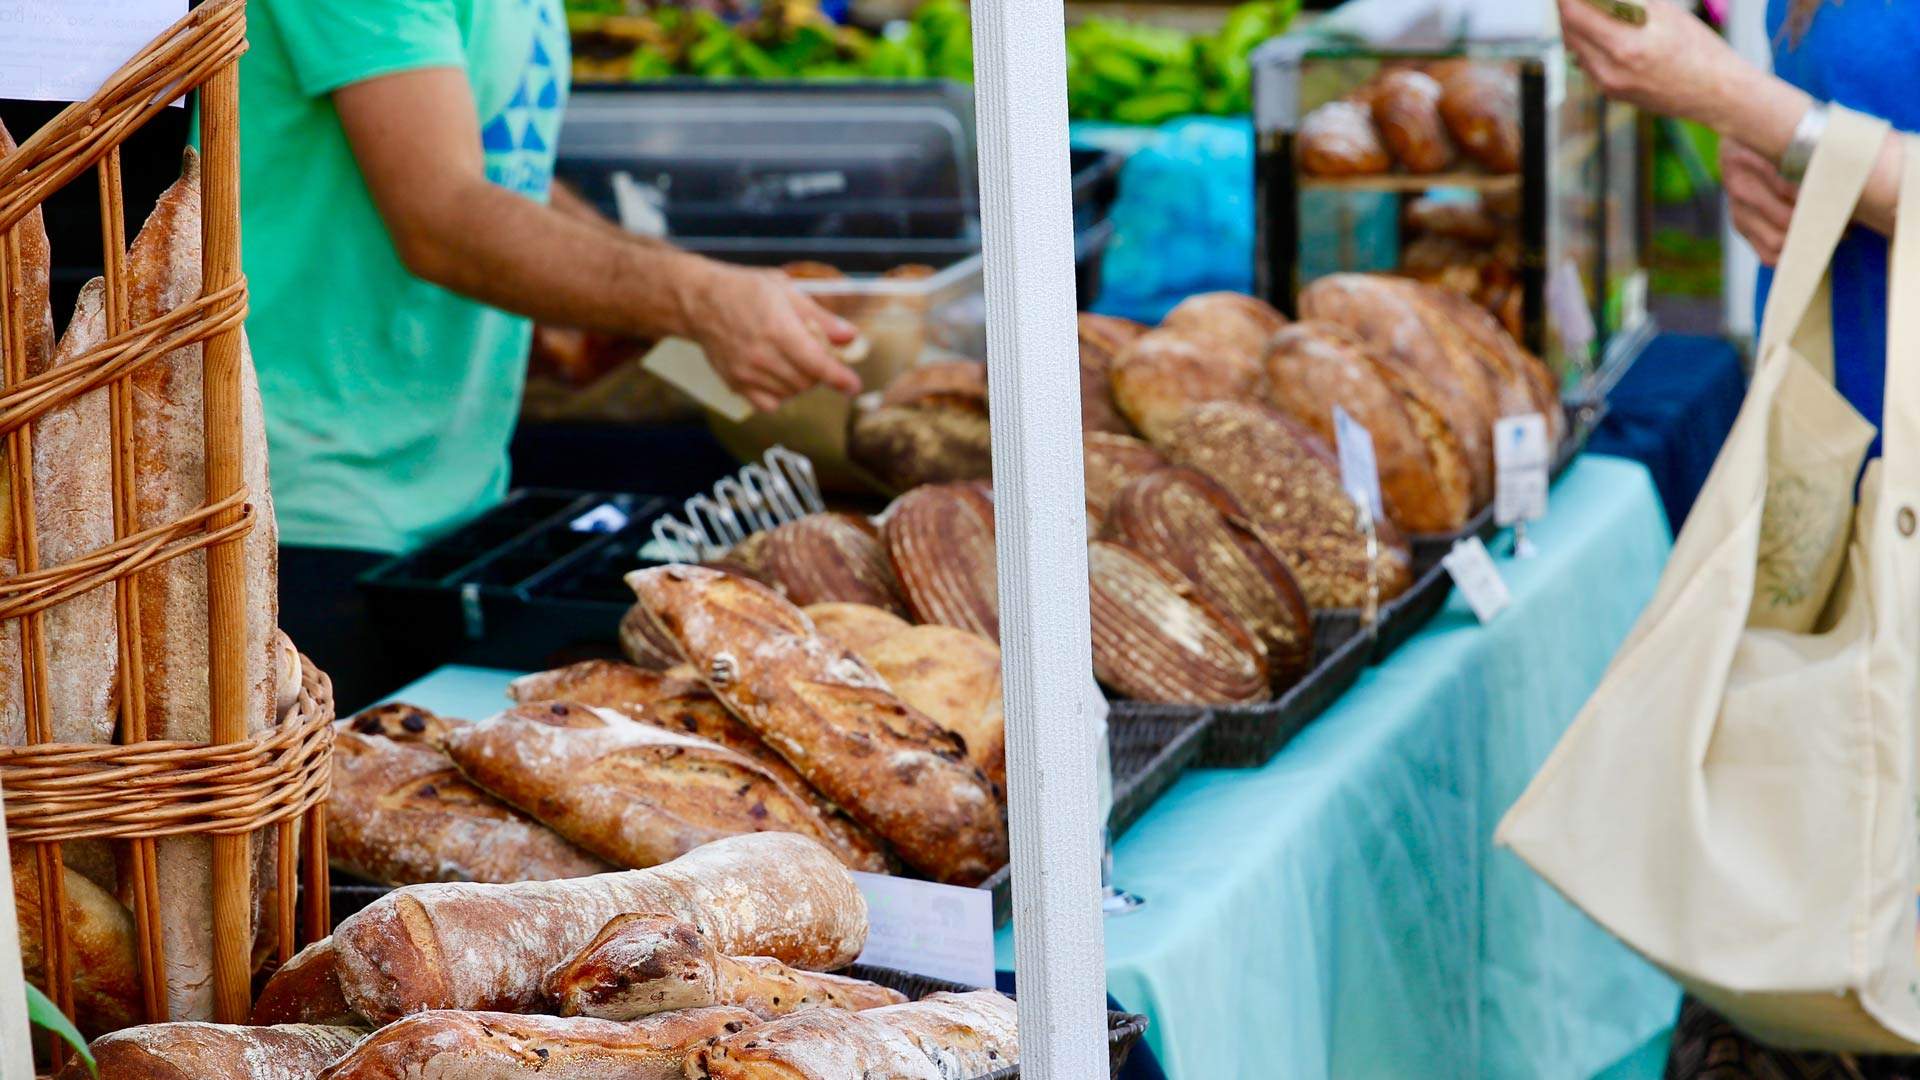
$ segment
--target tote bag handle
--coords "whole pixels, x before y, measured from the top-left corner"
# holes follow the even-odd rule
[[[1825,278],[1835,250],[1845,233],[1891,129],[1887,122],[1833,105],[1827,129],[1815,151],[1795,205],[1771,291],[1763,315],[1758,357],[1764,364],[1780,345],[1792,342]]]
[[[1920,480],[1920,137],[1902,136],[1903,163],[1895,233],[1890,250],[1890,274],[1887,297],[1888,327],[1882,431],[1885,484],[1905,490]]]

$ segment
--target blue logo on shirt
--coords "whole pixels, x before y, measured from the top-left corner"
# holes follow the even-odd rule
[[[570,49],[560,0],[517,0],[518,6],[534,15],[531,51],[516,86],[505,107],[481,126],[487,176],[492,182],[533,197],[544,198],[552,180],[557,137],[570,73]]]

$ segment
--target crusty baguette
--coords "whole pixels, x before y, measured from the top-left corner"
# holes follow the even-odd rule
[[[514,702],[564,701],[593,706],[614,707],[645,704],[704,690],[697,680],[690,681],[628,663],[603,659],[594,659],[543,672],[522,676],[509,683],[508,695]]]
[[[151,737],[203,742],[210,738],[209,650],[206,557],[196,551],[141,572],[139,617],[148,730]],[[178,349],[134,373],[135,498],[139,522],[145,527],[185,517],[207,502],[201,345]],[[267,451],[257,382],[243,336],[241,366],[243,476],[255,516],[244,543],[246,698],[243,710],[249,732],[264,730],[275,721],[275,656],[273,634],[277,624],[277,537],[267,479]],[[160,841],[157,859],[170,1019],[206,1019],[214,1011],[211,841],[204,837],[179,837]],[[143,325],[198,297],[202,290],[202,225],[198,157],[189,149],[182,178],[164,192],[128,253],[131,324]]]
[[[355,720],[336,723],[333,784],[327,805],[328,855],[334,867],[363,878],[395,886],[434,881],[506,882],[568,878],[604,872],[612,868],[468,781],[442,751],[421,743],[398,742],[380,735],[363,735],[354,730]]]
[[[885,1077],[889,1080],[951,1080],[983,1076],[1019,1063],[1017,1016],[1012,1000],[989,989],[963,994],[939,993],[918,1001],[859,1012],[813,1009],[783,1017],[743,1032],[716,1038],[694,1052],[687,1063],[688,1080],[840,1080],[856,1077]]]
[[[65,894],[65,921],[78,1025],[83,1033],[91,1036],[137,1023],[142,1012],[133,917],[115,898],[70,868],[62,869]],[[9,854],[19,927],[23,973],[28,982],[47,991],[37,858],[32,847],[17,844]]]
[[[806,605],[803,609],[820,635],[849,650],[862,655],[869,646],[910,628],[911,624],[895,613],[867,605],[841,602]]]
[[[365,1037],[365,1031],[344,1027],[303,1024],[263,1027],[181,1022],[131,1027],[95,1040],[90,1048],[98,1063],[98,1080],[315,1080],[327,1066],[340,1059]],[[74,1058],[60,1074],[60,1080],[86,1080],[91,1075],[82,1061]]]
[[[821,844],[793,834],[755,833],[717,841],[663,866],[561,881],[494,885],[454,883],[413,886],[388,894],[342,922],[325,948],[297,958],[291,986],[275,989],[289,971],[277,972],[260,998],[269,1016],[302,1018],[296,988],[324,1015],[337,1015],[340,1005],[378,1024],[425,1009],[530,1009],[540,1001],[542,978],[556,959],[576,951],[613,917],[626,912],[661,912],[694,922],[716,947],[732,955],[770,955],[808,970],[832,970],[852,962],[865,944],[866,902],[843,865]]]
[[[18,246],[20,274],[12,276],[0,260],[0,299],[11,296],[14,310],[22,314],[25,321],[20,330],[25,366],[29,371],[46,366],[54,350],[54,331],[50,301],[50,248],[41,209],[34,208],[15,225],[12,233]],[[0,745],[21,745],[26,741],[25,692],[21,662],[20,623],[16,620],[0,620]],[[11,513],[0,514],[0,575],[11,577],[18,572],[16,537]],[[10,498],[11,474],[4,451],[0,449],[0,498]],[[13,152],[17,147],[5,125],[0,123],[0,159]],[[0,350],[11,351],[14,347],[11,341],[0,341]]]
[[[906,704],[918,710],[963,740],[968,757],[1003,794],[1005,790],[1005,753],[1000,650],[994,643],[974,633],[950,626],[916,626],[857,652]]]
[[[448,734],[467,721],[440,716],[414,705],[400,702],[391,702],[366,709],[345,721],[346,727],[355,733],[366,736],[377,736],[398,742],[419,744],[436,748],[442,747]]]
[[[248,1022],[255,1025],[272,1025],[302,1023],[335,1026],[358,1026],[367,1023],[345,1000],[339,981],[339,956],[329,937],[309,944],[276,971],[256,1000]]]
[[[972,885],[1006,864],[1008,847],[1005,821],[990,781],[968,761],[961,741],[895,696],[865,662],[817,637],[805,614],[764,585],[708,568],[678,565],[637,571],[626,578],[724,703],[788,760],[813,785],[890,844],[905,863],[939,881]]]
[[[721,1004],[743,1007],[765,1019],[816,1006],[856,1010],[903,1002],[905,998],[893,990],[862,980],[796,970],[768,957],[731,958],[717,952],[691,924],[665,915],[630,913],[610,921],[589,944],[554,968],[545,979],[548,1006],[562,1016],[584,1015],[611,1020],[632,1020],[662,1012]]]
[[[682,658],[672,651],[672,644],[643,605],[635,604],[623,617],[619,625],[619,636],[623,651],[634,664],[646,669],[666,671],[682,662]]]
[[[383,1028],[322,1074],[323,1080],[501,1080],[523,1076],[547,1080],[680,1080],[687,1055],[705,1040],[750,1028],[758,1018],[739,1008],[710,1008],[677,1012],[628,1023],[591,1019],[476,1012],[424,1012]]]
[[[614,711],[553,702],[523,705],[450,734],[446,750],[464,773],[489,792],[532,815],[574,843],[620,867],[640,868],[664,863],[721,837],[761,831],[796,833],[821,841],[855,869],[884,871],[884,860],[836,849],[836,838],[813,806],[750,759],[709,741],[629,719]]]

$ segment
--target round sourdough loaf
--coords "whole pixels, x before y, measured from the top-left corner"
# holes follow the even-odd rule
[[[1109,512],[1114,496],[1132,481],[1166,464],[1165,458],[1145,442],[1131,437],[1090,431],[1083,438],[1086,510],[1089,538],[1097,536]]]
[[[878,395],[862,395],[849,414],[848,451],[851,459],[890,491],[904,491],[923,484],[991,478],[991,452],[985,365],[975,361],[951,361],[911,367]]]
[[[999,629],[993,505],[989,491],[976,483],[922,486],[896,499],[884,515],[883,539],[913,620],[968,629],[997,643]]]
[[[1311,432],[1270,407],[1254,404],[1221,402],[1194,408],[1173,430],[1169,454],[1174,463],[1191,467],[1219,483],[1249,512],[1256,527],[1285,559],[1312,608],[1361,608],[1371,599],[1383,603],[1404,591],[1411,581],[1411,551],[1399,530],[1388,520],[1376,523],[1376,555],[1369,566],[1367,538],[1359,525],[1356,511],[1343,488],[1332,452]]]
[[[1219,704],[1261,701],[1270,697],[1269,676],[1263,649],[1236,619],[1200,597],[1189,583],[1155,561],[1115,542],[1093,541],[1088,552],[1094,670],[1100,682],[1124,696],[1140,701],[1192,704]]]
[[[753,577],[772,585],[797,606],[834,601],[863,604],[904,614],[904,600],[876,530],[865,518],[843,513],[817,513],[749,537],[730,552],[726,560],[746,570]]]
[[[1263,391],[1263,375],[1257,352],[1246,353],[1243,346],[1202,329],[1157,329],[1141,336],[1124,350],[1114,361],[1111,382],[1114,400],[1123,414],[1149,441],[1160,444],[1168,429],[1192,406],[1218,400],[1258,401]]]
[[[1433,304],[1422,302],[1418,284],[1382,275],[1336,274],[1318,279],[1300,293],[1302,317],[1336,323],[1355,333],[1384,358],[1417,374],[1437,392],[1448,425],[1460,442],[1470,465],[1475,507],[1485,504],[1492,496],[1493,465],[1491,428],[1500,413],[1497,379],[1487,362],[1469,347],[1454,323]]]
[[[1310,666],[1313,649],[1311,614],[1304,595],[1282,556],[1258,533],[1242,508],[1224,488],[1191,468],[1167,467],[1138,478],[1119,493],[1107,522],[1106,536],[1166,566],[1192,585],[1199,595],[1239,620],[1264,650],[1273,685],[1280,690],[1295,683]]]
[[[1333,323],[1306,321],[1277,334],[1266,357],[1270,403],[1331,445],[1336,442],[1334,408],[1341,408],[1368,430],[1373,442],[1385,510],[1396,524],[1410,533],[1440,533],[1457,531],[1471,514],[1472,493],[1463,451],[1449,428],[1409,389],[1419,376],[1400,377],[1351,332]]]
[[[1290,321],[1272,306],[1252,296],[1228,291],[1201,293],[1187,298],[1169,312],[1162,321],[1161,328],[1182,332],[1208,335],[1252,359],[1258,359],[1264,352],[1271,337]]]
[[[1080,367],[1082,430],[1086,433],[1105,432],[1130,435],[1133,430],[1114,402],[1111,386],[1111,368],[1118,353],[1146,331],[1146,327],[1128,320],[1082,312],[1079,316],[1079,363]]]

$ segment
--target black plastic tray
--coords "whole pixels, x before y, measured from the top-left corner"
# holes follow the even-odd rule
[[[915,1000],[940,992],[966,992],[975,988],[956,983],[884,968],[855,964],[845,974],[887,986]],[[1110,1076],[1118,1077],[1131,1050],[1144,1033],[1148,1023],[1145,1016],[1110,1010],[1108,1014]],[[1013,1080],[1021,1075],[1019,1066],[1015,1065],[994,1072],[976,1080]]]

